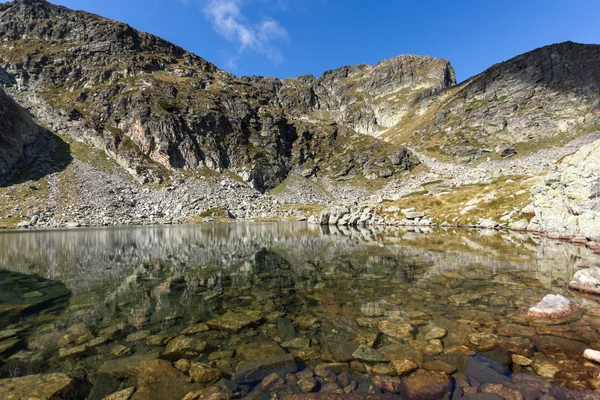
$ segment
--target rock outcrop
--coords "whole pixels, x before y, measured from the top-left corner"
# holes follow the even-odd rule
[[[399,143],[406,143],[449,156],[465,163],[493,156],[500,158],[513,156],[520,151],[519,144],[526,150],[564,144],[568,139],[600,127],[600,46],[565,42],[540,48],[495,65],[478,75],[435,96],[425,98],[400,120],[398,126],[386,133],[386,137]]]
[[[294,79],[286,79],[277,94],[278,101],[288,113],[302,120],[317,122],[329,122],[334,121],[360,133],[378,136],[398,123],[403,116],[420,100],[456,84],[455,72],[447,60],[430,57],[410,55],[402,55],[379,63],[374,66],[362,65],[348,66],[325,72],[319,79],[309,75]]]
[[[532,197],[535,215],[528,228],[532,230],[542,231],[557,235],[570,236],[582,236],[600,240],[600,139],[583,147],[575,153],[564,158],[555,171],[551,173],[538,185],[532,188]]]
[[[388,177],[412,167],[417,163],[407,150],[369,137],[357,137],[352,128],[361,126],[356,115],[322,120],[308,118],[299,111],[305,106],[298,105],[290,83],[283,83],[277,79],[237,78],[201,58],[157,37],[135,30],[127,25],[90,14],[53,5],[43,0],[18,0],[0,5],[0,35],[4,44],[0,49],[0,70],[8,89],[18,100],[31,109],[38,119],[54,131],[101,149],[142,181],[161,181],[174,169],[192,170],[206,168],[215,171],[231,170],[261,191],[276,187],[294,169],[305,176],[325,175],[338,179],[348,179],[362,173],[369,179]],[[398,91],[407,91],[407,99],[434,92],[453,82],[448,62],[433,59],[404,57],[375,67],[360,67],[364,81],[360,83],[369,96],[391,96]],[[326,85],[345,86],[339,82],[344,72],[325,75],[314,89],[319,102],[314,105],[320,109],[343,109],[355,100],[347,86],[325,96]],[[307,99],[306,110],[312,112],[312,101]],[[342,94],[346,93],[335,106],[330,104]],[[366,110],[370,107],[362,100],[361,109]],[[377,122],[364,122],[370,126]]]

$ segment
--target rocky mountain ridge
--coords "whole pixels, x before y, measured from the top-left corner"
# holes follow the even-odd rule
[[[583,133],[589,133],[600,129],[600,46],[565,42],[540,48],[495,65],[478,75],[434,97],[425,98],[403,117],[395,128],[385,133],[385,138],[396,143],[409,143],[429,152],[452,158],[460,162],[484,161],[488,156],[507,157],[543,148],[563,145]]]
[[[320,125],[294,118],[281,108],[265,82],[254,86],[252,78],[238,79],[202,59],[152,35],[137,31],[126,25],[86,13],[55,6],[42,0],[19,0],[0,6],[0,31],[4,40],[1,50],[2,67],[10,78],[4,82],[19,101],[31,108],[36,117],[54,131],[101,149],[142,181],[163,181],[173,168],[193,170],[205,167],[215,172],[230,169],[261,191],[276,187],[294,168],[307,177],[322,173],[340,178],[352,177],[360,173],[371,179],[404,171],[415,165],[409,153],[401,147],[384,146],[382,142],[368,138],[353,139],[354,132],[343,125],[330,124]],[[283,86],[279,80],[273,80],[271,87]],[[281,96],[283,103],[290,102],[289,97]]]
[[[100,16],[56,6],[44,0],[17,0],[0,5],[0,84],[48,130],[37,131],[24,123],[27,139],[11,150],[0,149],[4,161],[11,152],[23,159],[16,168],[3,161],[5,187],[0,189],[0,217],[6,219],[2,226],[26,225],[39,227],[163,223],[234,218],[251,219],[306,218],[337,202],[365,218],[365,223],[402,223],[385,211],[387,202],[413,202],[409,208],[434,207],[430,223],[478,225],[481,220],[504,218],[502,225],[524,222],[511,220],[525,205],[530,183],[559,163],[563,157],[596,140],[595,130],[600,130],[600,46],[567,42],[543,47],[498,64],[459,85],[448,60],[412,55],[399,56],[373,65],[348,66],[325,72],[320,78],[309,75],[283,80],[261,77],[237,77],[167,41]],[[464,200],[457,193],[473,193],[479,184],[496,189],[487,196],[503,203],[491,212],[478,203],[480,195]],[[516,196],[497,186],[516,179]]]
[[[378,136],[398,123],[415,103],[455,84],[456,80],[453,68],[447,60],[413,55],[401,55],[381,62],[373,66],[363,64],[342,67],[334,70],[326,71],[319,79],[309,74],[293,79],[286,79],[281,82],[275,80],[249,79],[258,84],[271,83],[279,89],[275,94],[277,103],[289,114],[299,119],[316,123],[333,122],[343,125],[359,133]]]

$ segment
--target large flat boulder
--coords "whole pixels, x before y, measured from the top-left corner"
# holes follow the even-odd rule
[[[222,315],[207,322],[207,325],[213,329],[231,331],[235,332],[247,327],[258,323],[262,320],[263,316],[261,312],[257,311],[235,312],[230,311]]]
[[[72,398],[85,398],[86,393],[81,393],[81,388],[73,379],[66,375],[61,373],[41,375],[32,375],[16,378],[4,379],[0,380],[0,399],[7,400],[20,400],[25,399],[50,400]]]

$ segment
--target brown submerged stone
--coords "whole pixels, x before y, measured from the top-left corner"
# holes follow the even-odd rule
[[[169,341],[165,350],[162,355],[166,357],[190,358],[194,358],[204,351],[208,343],[197,337],[179,336]]]
[[[107,374],[119,378],[124,378],[133,376],[137,367],[141,364],[146,363],[155,359],[160,355],[155,351],[150,353],[137,354],[129,357],[107,361],[98,368],[97,373],[102,374]]]
[[[146,362],[141,364],[135,369],[135,373],[137,389],[131,400],[151,400],[180,399],[190,392],[201,390],[200,384],[188,383],[188,377],[173,367],[169,361],[157,359],[152,361]]]
[[[262,312],[257,311],[235,312],[230,311],[225,314],[207,322],[208,326],[213,329],[231,331],[235,332],[252,325],[259,323],[263,318]]]
[[[209,367],[209,366],[196,363],[190,365],[189,371],[189,375],[194,382],[205,383],[209,383],[215,381],[220,378],[223,374],[223,372],[217,369]]]
[[[0,399],[5,400],[20,400],[25,399],[30,400],[45,400],[69,398],[77,398],[78,394],[75,381],[67,375],[60,373],[44,375],[33,375],[17,378],[4,379],[0,380]]]
[[[277,342],[269,340],[270,341],[265,341],[243,344],[238,347],[235,355],[243,361],[249,361],[266,358],[283,354],[285,354],[285,352],[281,346]]]
[[[316,393],[307,393],[305,394],[293,394],[285,396],[281,399],[286,400],[339,400],[337,399],[346,400],[398,400],[398,396],[391,394],[338,394]]]
[[[424,371],[420,370],[415,374],[403,379],[400,386],[400,393],[403,400],[426,400],[449,399],[451,394],[452,383],[447,375]]]

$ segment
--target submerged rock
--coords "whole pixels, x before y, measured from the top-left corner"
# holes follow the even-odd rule
[[[391,321],[385,320],[378,323],[378,329],[383,333],[391,337],[401,339],[412,339],[413,335],[412,332],[413,328],[410,324],[402,323],[398,323]]]
[[[359,360],[370,362],[388,362],[389,360],[383,356],[376,350],[366,346],[362,345],[352,353],[353,357]]]
[[[591,267],[576,272],[574,276],[572,281],[567,285],[572,289],[577,290],[588,293],[600,295],[600,267]]]
[[[158,359],[140,364],[135,370],[137,390],[131,399],[140,399],[149,400],[154,399],[158,400],[169,399],[180,399],[190,392],[197,391],[202,389],[201,384],[188,383],[188,377],[172,366],[169,361]]]
[[[452,388],[452,383],[447,375],[424,371],[420,371],[402,380],[399,390],[403,399],[411,400],[430,399],[443,399],[448,398]]]
[[[285,354],[284,350],[274,341],[260,341],[262,342],[257,342],[240,345],[237,349],[236,353],[238,358],[243,361],[249,361],[267,358],[280,355]]]
[[[259,323],[263,318],[262,312],[256,311],[247,311],[245,312],[228,312],[221,316],[207,322],[207,325],[212,328],[219,330],[238,331],[246,327]]]
[[[125,358],[107,361],[98,368],[97,373],[102,374],[107,374],[119,378],[123,378],[132,376],[135,370],[140,364],[145,363],[158,358],[159,353],[155,351],[143,354],[138,354]]]
[[[129,400],[135,392],[135,388],[131,387],[126,389],[125,389],[112,394],[104,398],[103,400]]]
[[[297,366],[294,356],[291,354],[285,354],[277,356],[271,357],[259,360],[243,362],[239,365],[233,378],[235,382],[240,384],[258,381],[273,373],[277,373],[281,375],[296,372]]]
[[[0,398],[5,400],[28,399],[54,399],[77,398],[85,397],[86,393],[81,393],[74,380],[65,374],[59,373],[44,375],[31,375],[18,378],[4,379],[0,380]]]
[[[576,310],[576,305],[564,296],[556,294],[548,294],[538,303],[534,306],[530,308],[527,315],[533,318],[565,318],[573,314]]]
[[[168,342],[167,346],[164,352],[163,351],[163,356],[168,357],[189,358],[193,358],[197,356],[205,350],[207,343],[199,338],[193,337],[184,336],[180,336],[175,338]]]
[[[212,368],[206,365],[195,363],[191,365],[189,371],[189,375],[194,382],[205,383],[209,383],[215,381],[220,378],[223,374],[223,372],[215,368]]]

